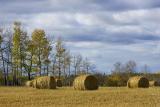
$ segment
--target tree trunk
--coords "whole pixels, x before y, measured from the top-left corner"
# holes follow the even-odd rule
[[[13,65],[13,61],[12,57],[13,58],[11,53],[11,69],[13,78],[12,76],[13,81],[12,79],[12,85],[14,85],[14,72]],[[11,52],[11,49],[10,50]]]
[[[19,70],[19,66],[17,64],[16,76],[16,85],[18,85],[19,73],[18,75]]]
[[[21,72],[20,70],[20,76],[22,76],[22,67],[23,67],[22,63],[23,57],[22,59],[22,54],[21,45],[20,48],[20,68]]]
[[[41,77],[41,61],[40,50],[39,51],[39,56],[38,54],[39,64],[39,73]]]
[[[59,59],[59,68],[58,66],[59,70],[59,74],[58,79],[60,79],[61,75],[61,66],[60,62],[61,64],[60,60],[60,56]]]
[[[3,52],[1,52],[2,61],[3,63],[3,67],[4,79],[4,84],[7,85],[7,81],[5,68],[5,64],[3,54]]]
[[[31,61],[30,63],[30,67],[28,73],[28,79],[31,80],[31,74],[30,74],[32,71],[32,60],[33,54],[31,54],[30,62]]]
[[[49,73],[49,65],[47,63],[47,77]]]
[[[8,52],[7,59],[7,72],[6,76],[7,80],[7,86],[8,84],[8,77],[9,65],[10,59],[9,54]]]
[[[77,71],[76,72],[77,68],[75,65],[75,76],[78,74],[76,73]]]
[[[30,70],[29,72],[28,70],[28,80],[31,80]]]
[[[43,70],[43,74],[45,74],[46,68],[44,66]]]
[[[71,79],[70,74],[71,70],[70,66],[71,66],[69,62],[69,86],[71,86]]]
[[[56,57],[53,62],[53,69],[52,73],[54,76],[55,72],[55,68],[56,62]]]

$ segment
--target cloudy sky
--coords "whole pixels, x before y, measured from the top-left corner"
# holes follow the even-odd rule
[[[129,60],[135,60],[140,69],[145,64],[149,64],[151,71],[160,71],[160,0],[0,0],[0,26],[9,26],[16,20],[21,21],[25,27],[29,32],[36,28],[41,28],[45,29],[48,35],[53,35],[57,37],[59,36],[63,37],[66,42],[66,45],[72,52],[77,54],[80,53],[84,56],[88,57],[91,61],[97,65],[97,68],[103,72],[108,72],[112,69],[115,62],[120,61],[124,63]]]

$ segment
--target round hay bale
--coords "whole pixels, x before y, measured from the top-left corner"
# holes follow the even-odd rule
[[[159,86],[158,82],[156,81],[149,81],[149,85],[150,87]]]
[[[146,78],[142,76],[134,76],[136,77],[132,77],[128,80],[127,84],[128,88],[148,88],[149,86],[149,80]]]
[[[32,81],[27,81],[25,84],[25,86],[30,87],[32,87],[33,83]]]
[[[62,80],[58,79],[56,79],[56,84],[58,87],[62,87]]]
[[[34,80],[33,84],[35,84],[33,86],[38,89],[56,89],[56,82],[54,77],[52,76],[42,76],[44,77],[40,77]]]
[[[36,84],[37,82],[35,78],[33,81],[32,79],[32,87],[35,88],[36,88]]]
[[[91,75],[82,75],[77,77],[76,77],[73,83],[73,86],[75,90],[97,90],[99,85],[98,82],[97,78],[95,76]]]

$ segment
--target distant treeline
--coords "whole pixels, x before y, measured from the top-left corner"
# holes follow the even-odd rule
[[[132,74],[129,76],[126,74],[119,74],[115,75],[111,74],[112,75],[106,75],[98,73],[96,74],[95,74],[99,81],[101,87],[102,86],[107,86],[116,87],[127,86],[127,82],[129,78],[129,77],[136,76],[143,76],[147,77],[150,81],[157,81],[159,85],[160,81],[160,74],[156,73],[158,74],[150,73],[146,74],[140,73],[136,73]]]
[[[112,69],[111,74],[103,74],[99,73],[95,74],[98,79],[101,86],[127,86],[127,81],[128,81],[130,77],[137,76],[144,76],[149,79],[147,80],[153,81],[153,80],[158,82],[159,84],[160,82],[160,73],[150,73],[150,71],[148,65],[145,64],[142,70],[140,71],[137,70],[137,65],[135,61],[131,60],[129,61],[125,64],[123,64],[120,62],[115,63],[114,66],[113,71]]]

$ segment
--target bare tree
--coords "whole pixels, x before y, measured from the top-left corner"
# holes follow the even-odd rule
[[[123,72],[123,64],[122,66],[121,62],[116,62],[114,65],[114,69],[112,70],[112,74],[118,74]]]
[[[1,58],[3,66],[3,70],[4,80],[4,84],[7,85],[6,71],[5,67],[4,54],[4,50],[2,46],[3,38],[2,37],[2,33],[3,31],[1,29],[0,36],[0,48]]]
[[[150,72],[150,69],[148,65],[146,64],[145,64],[142,69],[142,73],[147,74]]]
[[[125,66],[125,72],[128,73],[135,73],[136,71],[136,62],[132,60],[131,60],[127,62]]]
[[[63,56],[66,50],[65,51],[64,45],[61,39],[60,38],[57,40],[56,47],[56,58],[57,60],[56,61],[58,69],[58,77],[60,80],[61,77],[63,64],[64,60]]]
[[[82,56],[81,55],[77,55],[73,57],[73,63],[74,71],[75,77],[77,75],[80,70],[82,62]]]

